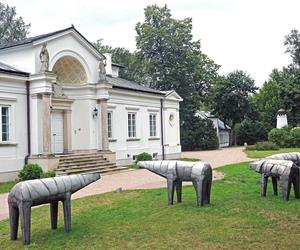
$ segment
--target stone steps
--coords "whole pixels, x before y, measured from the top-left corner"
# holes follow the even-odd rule
[[[59,164],[57,169],[55,170],[57,175],[64,175],[84,173],[96,173],[107,174],[126,170],[129,168],[116,166],[116,164],[107,160],[101,153],[79,153],[77,154],[63,155],[59,156]]]

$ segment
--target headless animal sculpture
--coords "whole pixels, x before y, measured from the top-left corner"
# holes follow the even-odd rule
[[[210,197],[212,181],[212,169],[210,164],[202,162],[198,162],[172,161],[165,160],[161,161],[142,161],[138,162],[138,166],[146,169],[167,179],[168,199],[168,205],[173,205],[175,187],[176,189],[177,197],[177,201],[180,203],[182,200],[182,181],[192,181],[193,184],[196,191],[197,199],[197,206],[202,206],[210,203]]]
[[[51,178],[38,179],[20,182],[13,187],[8,196],[8,200],[10,223],[10,234],[11,240],[17,240],[18,224],[20,214],[22,233],[22,237],[24,245],[30,244],[31,207],[43,204],[50,203],[51,225],[51,229],[57,229],[58,201],[62,201],[63,205],[65,231],[67,232],[71,231],[71,194],[79,190],[100,178],[100,173],[93,173],[91,174],[83,174],[69,175]]]
[[[269,156],[264,159],[268,159],[285,160],[289,160],[291,161],[298,166],[300,165],[300,153],[298,152],[293,152],[289,153],[282,153]]]
[[[294,185],[295,198],[300,198],[299,179],[299,169],[292,161],[286,160],[267,159],[263,159],[255,162],[250,163],[250,167],[254,170],[262,175],[261,184],[261,196],[266,196],[268,177],[271,177],[273,186],[274,195],[278,195],[277,182],[278,178],[280,180],[282,187],[283,198],[288,201],[292,184]]]

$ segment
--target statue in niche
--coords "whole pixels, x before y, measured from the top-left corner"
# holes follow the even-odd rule
[[[106,64],[103,59],[101,61],[100,59],[99,66],[99,81],[105,81],[106,79],[106,69],[105,71]]]
[[[49,55],[46,45],[47,44],[43,44],[40,54],[41,67],[40,72],[44,72],[49,70]]]

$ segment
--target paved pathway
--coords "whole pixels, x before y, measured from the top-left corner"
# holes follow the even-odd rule
[[[182,152],[182,157],[191,158],[197,158],[210,163],[211,164],[213,168],[230,164],[232,164],[240,162],[252,161],[253,159],[247,157],[247,156],[243,151],[244,147],[233,147],[229,148],[226,148],[217,150],[199,151]]]
[[[125,190],[132,189],[146,189],[164,187],[167,185],[165,179],[148,171],[143,169],[137,170],[132,170],[125,172],[117,173],[109,175],[105,175],[98,181],[94,183],[79,191],[72,196],[72,199],[113,191],[120,187]],[[192,152],[184,152],[182,157],[198,158],[204,161],[210,162],[214,168],[223,165],[251,160],[242,152],[242,148],[227,148],[229,149],[216,150],[212,151]],[[8,217],[7,198],[7,194],[0,194],[0,220],[6,219]],[[214,171],[214,179],[218,179],[222,178],[222,174],[220,172]]]

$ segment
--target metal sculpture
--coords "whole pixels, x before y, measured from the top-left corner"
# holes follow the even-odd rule
[[[294,188],[295,198],[300,198],[299,179],[299,168],[292,162],[294,161],[287,160],[265,159],[264,159],[250,163],[250,167],[257,172],[261,174],[261,196],[266,196],[267,186],[269,176],[272,178],[273,189],[274,195],[278,195],[277,181],[280,180],[282,187],[283,200],[289,201],[289,197],[292,184]]]
[[[298,152],[292,152],[290,153],[281,153],[273,155],[266,157],[266,159],[270,159],[283,160],[287,160],[294,161],[292,162],[298,166],[300,165],[300,153]]]
[[[142,161],[138,162],[138,166],[146,169],[167,179],[168,199],[168,205],[173,205],[175,187],[176,189],[178,203],[182,202],[182,181],[192,181],[196,192],[197,200],[197,206],[202,206],[210,203],[210,199],[212,180],[212,169],[210,164],[202,162],[196,162],[174,161],[162,160],[164,161]]]
[[[75,192],[101,178],[99,173],[92,173],[90,174],[83,174],[69,175],[51,178],[38,179],[20,182],[13,187],[8,196],[8,200],[10,224],[10,236],[11,240],[17,240],[18,224],[20,214],[23,244],[26,245],[30,244],[31,207],[43,204],[50,203],[51,227],[53,229],[57,229],[58,202],[62,200],[63,206],[65,231],[67,232],[71,231],[71,195]]]

